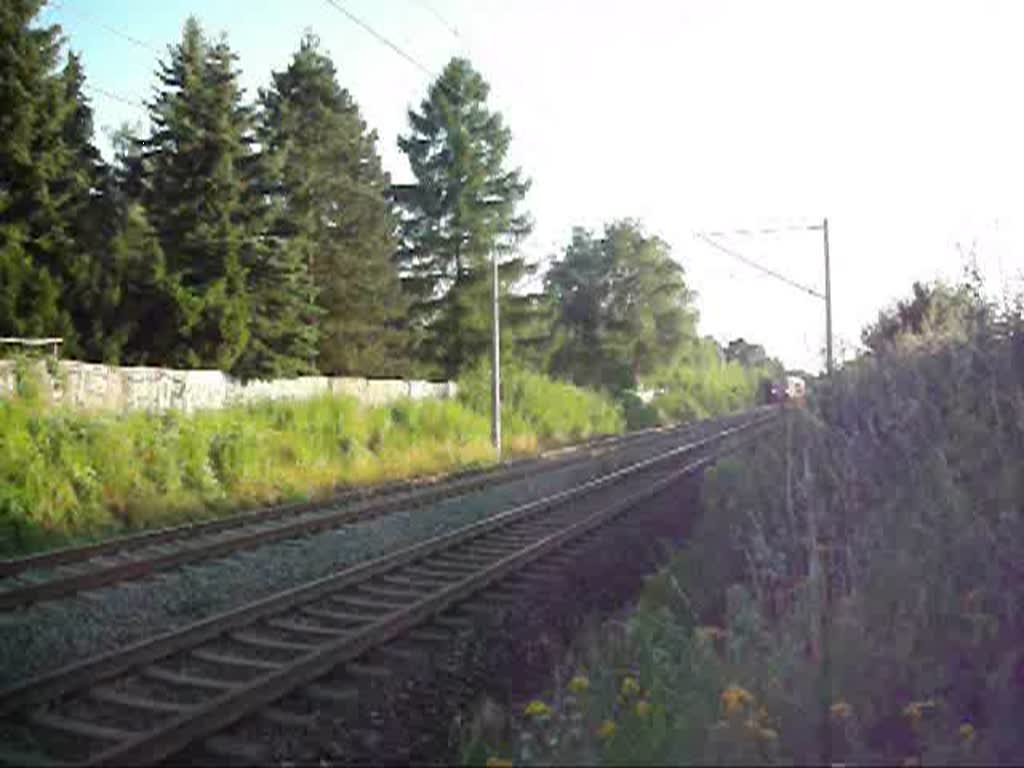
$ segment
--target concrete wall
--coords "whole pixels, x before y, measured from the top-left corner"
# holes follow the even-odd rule
[[[314,376],[268,381],[256,380],[243,383],[219,371],[207,370],[180,370],[146,367],[121,367],[60,360],[55,377],[49,373],[43,362],[34,363],[33,369],[52,402],[83,410],[139,410],[158,412],[174,409],[189,412],[269,400],[301,400],[324,394],[349,395],[366,404],[377,405],[407,397],[415,399],[455,397],[456,385],[452,382],[437,382]],[[16,389],[16,379],[13,361],[0,361],[0,397],[8,396]]]

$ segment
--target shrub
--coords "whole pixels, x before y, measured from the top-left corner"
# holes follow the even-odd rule
[[[1024,472],[1024,336],[1020,319],[988,320],[965,340],[900,346],[850,365],[812,391],[807,410],[788,409],[782,429],[707,473],[702,515],[687,544],[645,588],[624,644],[608,631],[588,669],[635,668],[655,713],[663,706],[664,728],[620,718],[612,741],[591,740],[577,752],[553,754],[555,762],[794,763],[899,764],[1019,764],[1024,752],[1019,716],[1024,697]],[[654,692],[659,686],[670,693],[659,702]],[[710,705],[714,690],[720,699],[717,711]],[[547,752],[525,761],[546,762]]]
[[[49,408],[23,371],[22,395],[0,400],[0,552],[18,552],[75,539],[211,516],[242,506],[327,494],[338,486],[381,481],[491,463],[489,400],[475,396],[472,383],[458,401],[402,401],[370,409],[350,398],[325,396],[301,402],[263,403],[186,415],[175,412],[157,414],[96,415]],[[508,453],[532,451],[544,445],[622,429],[622,418],[613,405],[603,397],[532,374],[510,375],[505,442]]]

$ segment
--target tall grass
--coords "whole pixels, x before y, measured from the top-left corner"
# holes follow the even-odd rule
[[[595,434],[610,434],[620,432],[626,426],[621,408],[604,395],[513,366],[507,366],[502,372],[502,410],[503,428],[513,446],[525,439],[535,438],[545,443],[576,441]],[[489,413],[491,392],[490,367],[482,360],[459,381],[459,401],[476,413]]]
[[[775,440],[745,451],[708,474],[700,520],[688,543],[647,586],[626,634],[608,632],[574,672],[592,678],[633,674],[644,702],[643,717],[607,683],[590,686],[584,696],[559,687],[546,700],[552,711],[542,717],[522,715],[521,740],[505,751],[524,762],[678,763],[1019,764],[1024,757],[1024,644],[1024,327],[1012,318],[982,323],[963,340],[907,345],[849,366],[828,383],[819,382],[806,411],[791,410]],[[608,719],[615,728],[594,728]]]
[[[319,496],[337,488],[492,463],[488,399],[481,399],[472,379],[458,401],[402,401],[382,407],[364,407],[351,398],[327,397],[292,403],[266,403],[189,415],[179,413],[83,414],[49,407],[27,379],[14,397],[0,400],[0,551],[12,554],[82,537],[90,537],[221,514],[243,506]],[[622,419],[610,402],[597,395],[527,374],[508,379],[505,444],[507,454],[525,453],[559,442],[622,429]]]

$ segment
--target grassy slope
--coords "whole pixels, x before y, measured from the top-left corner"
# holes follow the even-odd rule
[[[819,389],[807,412],[795,412],[776,443],[722,462],[708,477],[703,516],[689,545],[647,586],[627,638],[610,633],[590,644],[586,691],[552,691],[550,714],[522,717],[526,737],[495,751],[523,762],[576,762],[582,758],[627,763],[817,763],[825,757],[847,763],[1018,763],[1024,755],[1024,734],[1018,726],[1024,699],[1024,461],[1024,335],[1019,325],[994,324],[959,342],[911,349],[846,368],[831,387]],[[829,561],[810,544],[815,531],[837,545]],[[832,573],[832,610],[825,611],[825,572]],[[634,674],[641,690],[623,697],[625,676]]]
[[[263,404],[185,416],[179,413],[114,415],[80,414],[46,408],[35,398],[31,381],[23,381],[22,397],[0,401],[0,552],[21,552],[66,541],[222,514],[242,506],[320,495],[342,485],[370,483],[485,464],[494,461],[489,439],[486,379],[479,375],[466,378],[459,401],[400,402],[389,406],[366,408],[351,399],[326,397],[299,403]],[[505,452],[524,455],[544,446],[623,430],[621,411],[602,396],[532,374],[512,373],[506,378]]]

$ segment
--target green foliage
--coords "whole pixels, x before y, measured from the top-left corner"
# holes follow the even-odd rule
[[[369,409],[348,398],[324,397],[299,403],[268,403],[189,415],[173,412],[163,414],[91,415],[50,408],[43,400],[31,365],[17,364],[18,395],[0,401],[0,551],[23,551],[73,538],[90,537],[219,514],[233,508],[296,497],[306,498],[330,492],[332,488],[439,472],[488,463],[494,459],[490,441],[489,400],[470,382],[458,401],[404,401]],[[510,376],[507,451],[512,455],[583,436],[621,430],[623,420],[609,401],[595,394],[526,373]]]
[[[577,228],[563,258],[550,271],[546,280],[547,291],[558,308],[554,326],[556,348],[551,363],[553,372],[587,386],[604,388],[617,392],[635,387],[639,378],[677,359],[685,344],[693,338],[696,319],[692,294],[685,284],[682,268],[670,258],[668,246],[658,238],[646,236],[637,222],[626,220],[607,225],[600,239],[585,230]]]
[[[75,322],[88,312],[91,265],[101,236],[104,177],[105,171],[92,141],[92,114],[81,93],[84,78],[78,58],[71,54],[60,71],[60,27],[31,27],[31,23],[42,4],[36,0],[15,0],[0,7],[0,146],[0,334],[24,336],[62,335],[70,352],[80,351]]]
[[[502,371],[502,413],[504,442],[514,448],[517,438],[534,435],[545,443],[575,441],[594,435],[619,433],[624,427],[624,419],[620,409],[606,396],[514,366],[506,366]],[[489,414],[491,398],[491,375],[489,362],[482,360],[459,379],[459,399],[475,412]]]
[[[637,762],[710,763],[1017,764],[1024,750],[1018,722],[1024,695],[1020,642],[1024,601],[1024,482],[1018,468],[1024,457],[1024,320],[1017,312],[1001,316],[974,300],[969,307],[975,319],[962,341],[935,325],[918,340],[860,360],[812,386],[808,409],[788,408],[780,428],[707,473],[700,518],[686,545],[644,589],[624,650],[609,629],[588,668],[635,666],[645,657],[654,662],[642,677],[644,689],[660,684],[671,692],[698,691],[702,696],[665,702],[665,718],[683,731],[667,735],[621,720],[615,738],[642,745]],[[591,762],[632,762],[604,744]],[[700,663],[679,664],[675,660],[694,651],[704,653]]]
[[[399,138],[399,146],[408,158],[417,183],[400,195],[402,238],[397,258],[404,289],[411,300],[410,317],[420,359],[444,377],[454,377],[489,349],[491,322],[491,257],[499,258],[503,295],[503,333],[509,341],[517,336],[530,302],[507,291],[528,273],[524,258],[513,253],[514,247],[532,228],[526,216],[516,212],[530,185],[519,171],[505,168],[511,136],[500,115],[487,106],[489,86],[465,59],[451,59],[417,111],[409,111],[410,133]]]
[[[166,260],[166,272],[160,284],[161,298],[171,309],[151,331],[150,359],[170,366],[233,368],[245,348],[249,337],[249,311],[243,255],[253,236],[255,211],[242,192],[251,180],[252,110],[242,105],[234,55],[225,41],[209,43],[194,17],[185,23],[181,42],[170,50],[170,59],[160,63],[158,94],[149,109],[154,132],[145,141],[143,201]]]
[[[778,377],[777,367],[748,367],[738,360],[725,360],[716,342],[711,339],[696,339],[684,345],[677,362],[663,368],[646,378],[645,383],[657,392],[651,404],[659,413],[663,421],[678,422],[704,418],[734,411],[753,405],[757,400],[759,384],[765,375]]]
[[[876,322],[863,330],[862,342],[875,353],[881,353],[897,346],[913,345],[927,339],[931,342],[965,341],[978,324],[984,321],[988,311],[980,300],[979,287],[976,283],[965,282],[953,287],[937,280],[934,284],[913,283],[911,298],[898,301],[892,308],[880,312]]]
[[[406,353],[404,333],[400,326],[405,311],[396,269],[390,260],[395,248],[394,223],[387,198],[390,181],[378,157],[376,132],[368,129],[351,94],[338,85],[334,65],[320,49],[317,37],[307,34],[286,70],[273,73],[271,88],[261,92],[262,118],[261,139],[267,153],[266,183],[273,200],[269,232],[292,278],[286,291],[277,276],[269,276],[266,287],[285,304],[293,302],[292,314],[314,331],[304,342],[316,344],[319,370],[326,373],[377,376],[401,374]],[[282,346],[270,338],[263,344],[270,350]],[[279,313],[269,312],[267,318],[277,325]]]

